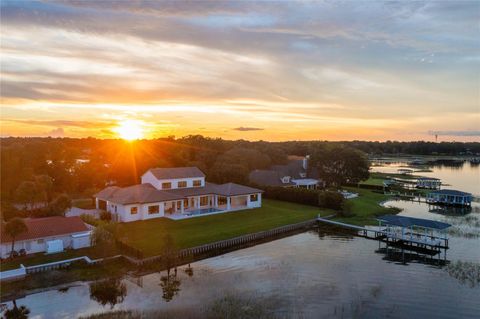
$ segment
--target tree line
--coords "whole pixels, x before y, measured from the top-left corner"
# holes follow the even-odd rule
[[[235,141],[192,135],[176,139],[172,137],[149,140],[142,140],[131,143],[121,140],[104,140],[92,138],[2,138],[0,147],[1,163],[1,186],[2,214],[5,215],[6,207],[14,203],[23,206],[24,210],[33,210],[42,202],[40,215],[57,214],[69,205],[69,198],[86,198],[108,185],[126,186],[138,183],[142,174],[150,167],[198,166],[207,176],[207,180],[215,183],[233,182],[247,184],[249,172],[255,169],[264,169],[273,165],[286,164],[288,155],[311,155],[311,169],[317,170],[319,176],[330,185],[336,186],[348,183],[355,183],[368,177],[368,154],[401,153],[422,154],[435,152],[449,154],[458,154],[464,152],[480,152],[480,143],[381,142],[364,142],[360,141],[346,142],[304,141],[276,142],[235,140]]]

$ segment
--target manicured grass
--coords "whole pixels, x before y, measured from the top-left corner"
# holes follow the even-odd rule
[[[387,177],[379,177],[375,176],[372,174],[366,181],[362,181],[360,184],[372,185],[379,186],[383,186],[383,183],[386,178]]]
[[[413,175],[394,174],[382,173],[370,173],[370,177],[366,181],[362,181],[360,184],[383,186],[384,179],[385,180],[395,178],[406,180],[415,180],[421,176]]]
[[[166,234],[171,234],[178,248],[186,248],[227,239],[246,234],[258,232],[289,224],[296,223],[314,218],[320,213],[325,216],[333,213],[327,209],[273,200],[263,199],[261,208],[220,214],[175,221],[167,218],[163,218],[120,224],[119,229],[122,239],[130,245],[143,251],[146,256],[158,255],[161,251],[163,239]]]
[[[376,193],[370,190],[362,189],[358,188],[346,187],[346,189],[352,192],[358,193],[359,197],[349,200],[352,204],[351,210],[354,216],[349,217],[337,217],[335,220],[347,223],[361,226],[368,225],[373,225],[377,224],[375,217],[387,214],[395,214],[399,212],[399,209],[381,206],[380,203],[392,197],[380,193]]]

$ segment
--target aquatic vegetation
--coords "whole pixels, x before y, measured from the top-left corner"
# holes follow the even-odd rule
[[[159,318],[170,319],[168,318],[201,319],[227,318],[234,319],[272,319],[277,318],[270,305],[270,300],[253,295],[248,297],[241,296],[237,294],[228,294],[215,300],[211,303],[202,308],[196,307],[184,307],[181,309],[167,309],[136,311],[138,310],[121,310],[105,312],[79,318],[82,319],[153,319]]]
[[[451,277],[458,279],[462,284],[468,284],[472,288],[480,284],[480,264],[472,262],[464,261],[465,262],[459,261],[455,261],[457,262],[450,263],[445,269]]]
[[[470,231],[458,228],[459,227],[451,227],[448,231],[448,235],[452,237],[460,237],[470,239],[480,238],[480,231]]]

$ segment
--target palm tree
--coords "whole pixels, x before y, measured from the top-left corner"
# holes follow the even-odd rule
[[[12,254],[14,250],[15,238],[19,235],[23,233],[28,231],[28,229],[25,223],[22,219],[18,218],[14,218],[12,219],[6,223],[5,227],[5,231],[12,239],[12,243],[11,250]]]

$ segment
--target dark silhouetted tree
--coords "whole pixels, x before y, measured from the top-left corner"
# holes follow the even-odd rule
[[[121,278],[107,278],[109,279],[98,280],[90,283],[90,298],[96,301],[103,306],[109,304],[111,309],[118,303],[122,303],[124,299],[127,294],[127,289],[126,284],[122,282]]]
[[[14,249],[15,239],[21,234],[28,231],[28,229],[25,223],[22,219],[18,218],[14,218],[5,223],[5,233],[9,235],[12,239],[11,253],[12,252],[13,254]]]

